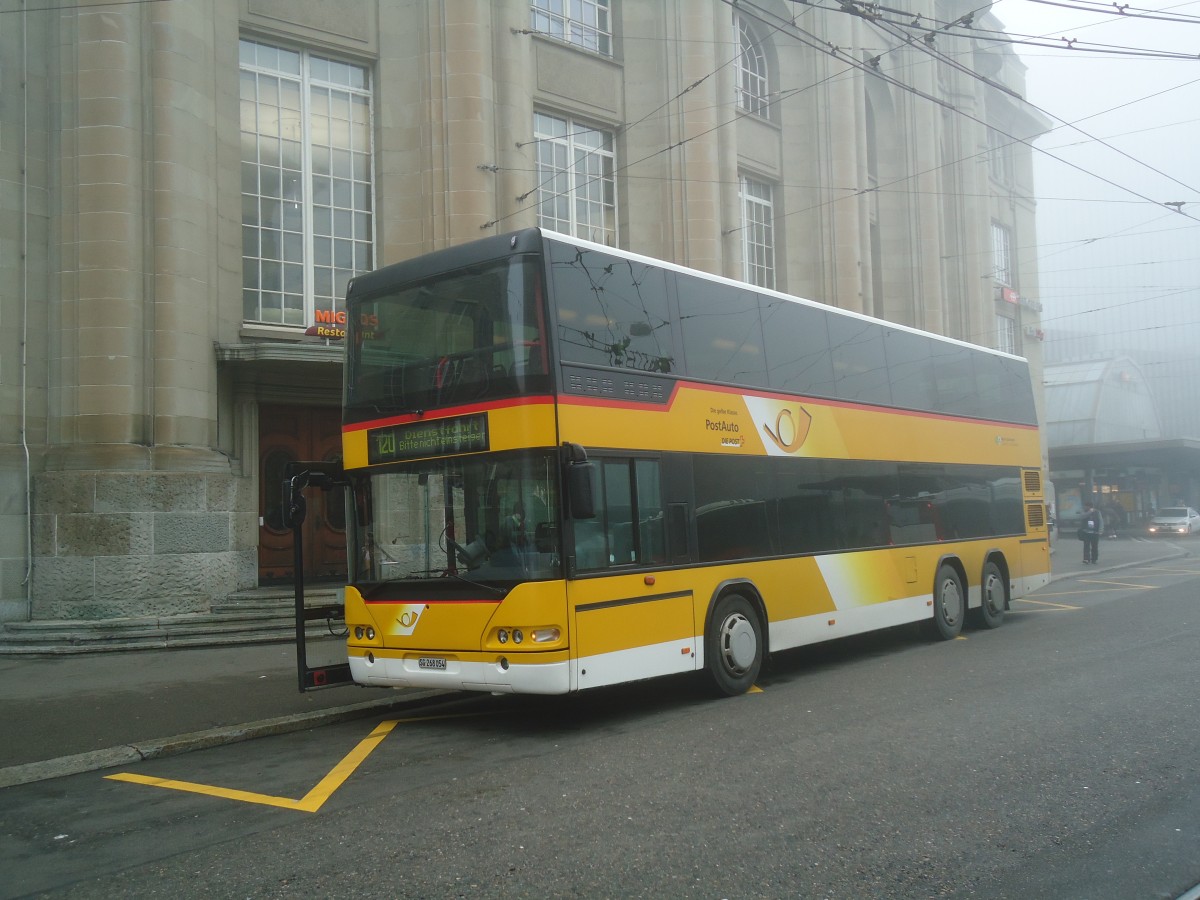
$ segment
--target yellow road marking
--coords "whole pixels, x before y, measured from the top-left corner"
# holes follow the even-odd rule
[[[1155,586],[1149,585],[1133,584],[1124,582],[1087,579],[1079,579],[1082,581],[1089,584],[1110,585],[1134,589],[1145,590],[1156,590]]]
[[[1077,611],[1082,609],[1082,607],[1025,598],[1018,598],[1014,602],[1030,604],[1049,608],[1046,610],[1027,610],[1030,611],[1048,611],[1052,610],[1063,611]],[[1063,594],[1059,596],[1069,596],[1069,594]]]
[[[103,777],[109,780],[119,781],[188,792],[227,799],[313,813],[317,812],[329,798],[398,724],[483,715],[489,713],[466,713],[462,714],[427,716],[383,721],[349,753],[300,800],[178,780],[139,775],[132,773],[117,773]]]
[[[764,691],[756,685],[752,685],[746,693],[761,693]]]

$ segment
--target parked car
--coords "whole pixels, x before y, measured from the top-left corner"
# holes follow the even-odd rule
[[[1150,521],[1148,525],[1148,532],[1152,535],[1177,534],[1190,534],[1200,529],[1200,514],[1195,509],[1188,507],[1170,507],[1161,509]]]

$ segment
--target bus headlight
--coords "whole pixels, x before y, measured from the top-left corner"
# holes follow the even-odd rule
[[[508,632],[504,629],[500,629],[497,636],[499,643],[503,644],[507,643],[508,639]]]
[[[521,629],[514,629],[513,634],[513,638],[514,642],[518,644],[522,643],[524,639],[524,635]]]
[[[542,643],[555,642],[559,640],[561,631],[556,627],[535,629],[531,636],[534,643]]]

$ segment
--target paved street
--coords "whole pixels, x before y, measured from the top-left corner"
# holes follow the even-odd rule
[[[208,896],[626,896],[1027,897],[1082,898],[1177,897],[1200,881],[1200,754],[1197,725],[1200,562],[1179,558],[1060,580],[1013,611],[1001,629],[932,645],[903,629],[783,655],[760,682],[761,692],[722,701],[709,700],[689,681],[667,681],[557,700],[477,697],[63,778],[7,788],[0,813],[0,896],[104,897],[191,894],[201,881]]]

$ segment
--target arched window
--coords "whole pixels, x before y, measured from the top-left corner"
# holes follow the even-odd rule
[[[769,82],[767,61],[762,49],[760,41],[756,38],[747,21],[735,13],[734,18],[734,25],[738,40],[737,73],[738,107],[769,119]]]

